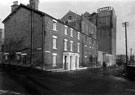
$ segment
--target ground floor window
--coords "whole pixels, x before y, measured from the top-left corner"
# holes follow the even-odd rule
[[[55,53],[51,54],[53,55],[52,60],[52,64],[54,68],[56,66],[57,58],[57,54]]]

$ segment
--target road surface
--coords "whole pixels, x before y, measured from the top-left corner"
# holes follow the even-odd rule
[[[94,69],[82,70],[66,72],[39,72],[41,73],[33,72],[25,72],[27,71],[21,72],[19,70],[19,72],[12,70],[4,71],[6,70],[0,70],[0,92],[3,91],[9,91],[15,93],[21,93],[25,95],[135,95],[135,82],[131,81],[128,80],[122,77],[115,76],[113,73],[117,70],[113,68],[109,68],[104,70],[102,69]],[[22,95],[20,94],[12,94],[15,95]]]

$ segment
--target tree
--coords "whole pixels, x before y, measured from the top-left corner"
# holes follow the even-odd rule
[[[18,38],[20,37],[13,39],[14,38],[9,38],[5,40],[4,47],[4,51],[5,53],[9,53],[8,57],[8,61],[10,65],[11,64],[15,62],[16,60],[16,52],[22,52],[29,49],[28,47],[24,46],[23,41],[24,41],[24,37],[22,37]]]

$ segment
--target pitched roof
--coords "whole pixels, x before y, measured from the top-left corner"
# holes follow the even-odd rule
[[[66,16],[71,15],[75,18],[73,19],[80,20],[81,18],[81,16],[74,12],[70,10],[68,11],[70,12],[68,12],[61,18],[62,22]]]
[[[42,16],[46,15],[56,20],[59,20],[43,12],[32,8],[23,4],[21,4],[12,12],[2,21],[3,23],[15,13],[21,8],[29,9],[27,10],[33,11],[38,14]]]
[[[53,19],[57,21],[70,27],[78,31],[78,29],[73,28],[75,27],[70,26],[62,21],[51,16],[43,12],[32,8],[23,4],[20,4],[17,8],[6,17],[2,22],[3,23],[6,21],[15,13],[21,8],[24,8],[34,12],[42,16],[46,16],[44,15],[48,16]]]
[[[41,15],[44,15],[44,13],[42,12],[31,8],[22,4],[20,4],[17,8],[6,17],[2,22],[4,23],[6,21],[15,13],[22,7],[27,9],[30,10],[31,10]]]

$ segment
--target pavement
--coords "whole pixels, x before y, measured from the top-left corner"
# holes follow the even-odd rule
[[[131,81],[128,80],[121,76],[122,71],[117,67],[105,68],[91,68],[74,71],[60,72],[56,72],[44,71],[31,68],[10,66],[3,66],[5,67],[0,67],[0,91],[15,92],[13,93],[15,94],[10,94],[8,95],[135,95],[135,82]],[[6,95],[4,94],[0,94],[1,95]],[[15,93],[19,93],[17,94],[16,94]]]

